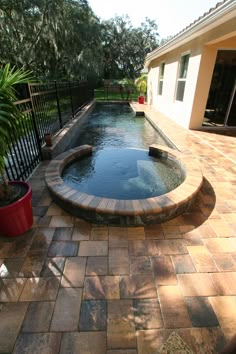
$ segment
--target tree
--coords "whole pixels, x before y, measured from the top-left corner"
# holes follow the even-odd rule
[[[1,47],[0,62],[10,62],[20,67],[23,65],[32,70],[38,76],[50,78],[63,78],[68,79],[87,78],[88,74],[92,76],[100,75],[102,62],[100,58],[102,52],[100,34],[100,26],[98,18],[94,15],[86,0],[23,0],[19,1],[9,0],[0,0],[0,43]]]
[[[134,78],[138,76],[143,67],[144,61],[147,54],[158,46],[157,36],[158,37],[156,22],[147,18],[138,28],[133,27],[128,16],[116,16],[115,18],[102,22],[102,42],[104,54],[104,78],[121,78],[123,77]]]

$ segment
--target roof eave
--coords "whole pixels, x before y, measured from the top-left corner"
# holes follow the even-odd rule
[[[214,28],[236,16],[236,4],[235,0],[231,0],[225,3],[214,11],[205,16],[201,19],[185,30],[182,31],[174,37],[150,53],[146,55],[145,63],[144,67],[147,68],[153,60],[165,54],[171,50],[173,50]]]

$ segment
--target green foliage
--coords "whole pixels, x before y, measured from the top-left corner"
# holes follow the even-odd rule
[[[6,65],[0,68],[0,143],[0,173],[3,181],[6,185],[6,181],[4,173],[5,163],[5,159],[8,153],[8,143],[10,139],[10,134],[13,129],[15,129],[19,121],[23,116],[23,115],[14,103],[16,100],[16,93],[15,86],[18,84],[23,84],[28,82],[32,79],[31,72],[22,69],[10,68],[10,64],[6,64]],[[6,191],[8,189],[5,187]],[[0,192],[1,195],[1,189]]]
[[[0,14],[1,18],[0,35],[0,43],[1,47],[0,62],[10,62],[18,67],[25,66],[34,72],[35,76],[50,79],[85,79],[100,75],[102,71],[102,58],[101,60],[102,51],[99,26],[99,21],[93,13],[86,0],[23,0],[19,1],[11,0],[0,0]]]
[[[147,74],[143,74],[135,80],[135,84],[137,88],[138,92],[139,90],[140,95],[144,95],[146,94],[147,86]]]
[[[120,79],[124,77],[135,79],[142,69],[146,54],[158,46],[158,36],[156,22],[147,18],[138,28],[132,25],[128,16],[117,16],[107,21],[100,21],[90,7],[87,0],[0,0],[0,63],[9,63],[18,67],[24,67],[34,72],[35,77],[48,80],[88,80],[96,84],[102,79]]]
[[[147,54],[158,46],[157,36],[158,37],[156,22],[146,18],[145,23],[142,23],[140,27],[133,27],[128,16],[116,16],[116,17],[102,23],[102,36],[104,56],[103,55],[104,65],[104,79],[118,79],[125,77],[132,79],[138,76],[143,68],[144,61]]]

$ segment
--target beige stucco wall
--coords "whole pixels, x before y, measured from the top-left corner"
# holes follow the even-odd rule
[[[218,48],[219,49],[236,49],[236,28],[235,19],[227,22],[211,30],[175,49],[170,51],[166,54],[159,56],[149,64],[148,85],[148,103],[152,105],[157,109],[184,127],[195,129],[201,127],[202,123],[213,71]],[[186,53],[190,53],[190,57],[183,101],[175,101],[175,94],[180,56]],[[165,68],[163,90],[162,95],[158,95],[159,69],[162,62],[165,62]]]

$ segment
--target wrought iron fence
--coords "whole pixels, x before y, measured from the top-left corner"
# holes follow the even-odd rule
[[[41,148],[44,143],[44,134],[50,133],[53,136],[71,119],[75,116],[82,107],[93,98],[93,88],[86,83],[74,82],[67,82],[63,83],[51,82],[53,83],[41,84],[43,83],[30,84],[27,89],[29,97],[15,103],[24,114],[24,119],[21,120],[16,130],[11,132],[9,144],[9,152],[6,164],[6,172],[9,180],[14,180],[18,179],[25,180],[39,163],[41,159]]]

